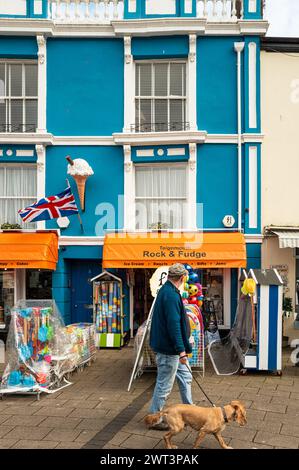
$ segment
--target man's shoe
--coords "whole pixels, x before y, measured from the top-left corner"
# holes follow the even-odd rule
[[[169,430],[169,427],[167,423],[163,422],[159,423],[158,423],[150,427],[150,429],[155,430],[165,431]]]

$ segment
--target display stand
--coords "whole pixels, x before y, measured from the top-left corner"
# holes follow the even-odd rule
[[[96,326],[96,346],[99,348],[121,348],[124,344],[123,317],[123,287],[121,279],[108,271],[103,271],[102,273],[92,279],[93,285],[93,302],[94,322]]]
[[[197,371],[202,378],[204,377],[204,328],[203,319],[200,310],[194,305],[185,305],[187,315],[189,319],[191,335],[192,352],[189,356],[189,363],[192,369],[193,370]],[[149,326],[151,322],[151,316],[149,321],[144,322],[138,329],[134,344],[135,350],[134,358],[135,362],[139,351],[142,345],[142,354],[138,362],[138,366],[135,373],[135,378],[141,376],[143,372],[151,371],[156,369],[156,363],[155,354],[149,344],[149,336],[150,330]]]
[[[272,371],[280,375],[282,368],[282,319],[283,313],[282,309],[283,287],[283,282],[277,270],[273,269],[262,270],[250,269],[248,277],[254,279],[257,287],[255,299],[256,309],[256,316],[255,320],[257,333],[256,342],[252,344],[247,353],[241,358],[244,369],[243,372],[249,369]]]
[[[55,302],[51,300],[22,300],[12,309],[7,344],[7,362],[0,386],[0,397],[9,393],[28,394],[37,394],[38,398],[41,392],[52,393],[72,384],[65,379],[66,370],[75,368],[76,358],[72,350],[72,343],[65,333],[63,322],[56,307]]]

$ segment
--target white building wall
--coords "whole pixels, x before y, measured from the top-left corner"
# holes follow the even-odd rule
[[[299,226],[299,173],[298,168],[299,156],[299,54],[294,53],[287,55],[280,53],[261,52],[261,75],[262,131],[264,135],[262,165],[262,226],[273,225],[292,226]]]

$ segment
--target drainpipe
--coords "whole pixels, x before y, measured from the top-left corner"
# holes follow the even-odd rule
[[[234,42],[234,48],[237,54],[237,74],[238,108],[238,230],[241,231],[242,227],[242,143],[241,139],[242,135],[242,110],[241,97],[242,99],[241,92],[241,52],[243,51],[245,43],[243,42]]]

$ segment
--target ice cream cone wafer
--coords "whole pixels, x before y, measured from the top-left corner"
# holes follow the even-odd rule
[[[74,175],[73,177],[76,182],[77,187],[80,201],[82,211],[86,210],[85,209],[85,191],[86,181],[88,177],[89,176]]]

